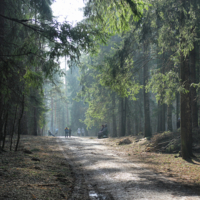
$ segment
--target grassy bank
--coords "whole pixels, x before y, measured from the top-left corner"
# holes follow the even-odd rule
[[[115,149],[117,152],[129,157],[131,160],[136,158],[140,161],[141,165],[147,168],[152,169],[157,173],[161,173],[164,175],[168,176],[168,178],[181,184],[191,186],[200,189],[200,153],[194,153],[196,157],[190,161],[186,161],[181,158],[178,153],[168,153],[156,152],[150,151],[152,152],[147,152],[149,145],[150,141],[145,138],[138,136],[130,136],[122,138],[109,138],[101,140],[100,141],[109,146]],[[128,142],[124,144],[122,140],[127,139],[131,141],[131,143]]]
[[[49,137],[40,137],[26,136],[21,139],[19,151],[15,152],[10,152],[7,147],[5,152],[0,154],[0,199],[18,199],[22,200],[33,199],[52,199],[54,200],[67,199],[70,195],[73,188],[74,177],[71,169],[59,148],[55,138]]]

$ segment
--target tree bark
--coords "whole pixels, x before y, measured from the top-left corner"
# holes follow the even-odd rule
[[[178,92],[176,95],[176,119],[177,121],[179,117],[180,119],[180,95]]]
[[[115,93],[113,93],[112,96],[112,124],[113,128],[112,131],[112,135],[113,137],[117,137],[117,133],[116,118],[115,110],[116,104],[115,97]]]
[[[15,124],[17,116],[18,106],[17,104],[16,107],[16,108],[14,117],[12,131],[10,137],[10,152],[12,150],[13,136],[15,132]]]
[[[124,113],[124,98],[120,97],[120,136],[125,136],[126,130],[125,120],[126,121],[125,119],[126,117]]]
[[[157,126],[157,130],[158,134],[160,132],[164,132],[166,129],[165,124],[166,116],[165,118],[166,112],[166,104],[161,104],[159,101],[158,104],[158,115]]]
[[[136,105],[135,109],[136,113],[134,114],[135,122],[135,134],[136,136],[139,132],[139,123],[140,125],[139,120],[140,119],[142,118],[139,118],[139,113],[137,113],[137,102],[135,102],[135,107]]]
[[[51,131],[53,134],[54,125],[53,118],[54,120],[53,107],[53,98],[51,94]]]
[[[131,122],[130,115],[128,115],[127,122],[127,135],[132,135],[131,126]]]
[[[168,105],[167,110],[167,119],[168,131],[172,131],[172,105]]]
[[[191,87],[191,101],[192,117],[192,128],[198,128],[198,111],[197,100],[197,96],[196,89],[193,87]],[[196,64],[195,66],[196,58],[196,46],[194,43],[194,49],[190,52],[191,64],[191,81],[192,83],[196,83],[196,78],[195,74]]]
[[[17,151],[20,139],[20,135],[21,125],[20,127],[21,123],[21,120],[23,116],[24,110],[24,94],[22,100],[22,105],[20,106],[22,106],[21,110],[21,114],[18,121],[18,133],[17,142],[15,147],[15,151]]]
[[[138,103],[136,100],[134,104],[135,110],[134,108],[135,112],[134,114],[135,128],[135,134],[133,135],[138,135],[139,131],[139,120],[141,117],[141,115],[139,119],[139,115],[142,114],[137,111],[139,111],[138,107]]]
[[[128,99],[126,98],[124,98],[124,128],[125,126],[124,130],[125,128],[124,132],[124,136],[127,135],[127,105]]]
[[[165,115],[166,117],[166,104],[162,104],[162,115],[161,120],[162,118],[161,125],[162,126],[161,130],[163,133],[166,129],[165,123],[166,119]]]
[[[8,118],[8,110],[7,112],[5,122],[4,127],[3,140],[2,149],[4,149],[7,132],[7,128]]]
[[[158,102],[158,105],[157,110],[158,108],[157,117],[157,132],[159,133],[161,130],[161,119],[160,121],[161,115],[160,106],[160,102]]]
[[[190,69],[189,71],[188,57],[184,58],[183,53],[181,53],[181,78],[181,82],[184,87],[188,92],[181,92],[181,126],[180,124],[181,130],[181,146],[182,158],[185,159],[190,159],[190,158],[192,155],[192,134],[191,115],[190,91],[190,86],[189,75]]]
[[[5,32],[4,27],[4,18],[0,17],[0,58],[2,54],[3,56],[4,50],[4,30]],[[2,87],[1,83],[3,82],[2,74],[1,70],[3,69],[0,69],[0,124],[2,124],[2,120],[3,108],[3,95],[1,91],[2,91]],[[5,4],[4,0],[1,0],[0,3],[0,14],[3,15],[4,15],[5,8]],[[1,142],[3,138],[3,134],[1,130],[0,132],[0,142]],[[0,127],[2,128],[1,125]]]
[[[37,126],[38,128],[37,119],[37,108],[35,105],[33,112],[34,110],[34,124],[33,131],[33,135],[37,136],[38,134],[38,130]]]
[[[191,101],[190,96],[191,98],[190,89],[190,69],[188,60],[188,56],[185,57],[183,53],[184,49],[181,49],[180,56],[180,73],[181,83],[184,88],[187,92],[182,91],[180,96],[181,110],[180,108],[181,114],[181,126],[180,124],[181,130],[181,148],[182,158],[187,160],[191,158],[192,154],[192,136],[191,109]],[[182,0],[181,3],[182,10],[180,14],[180,26],[184,28],[185,22],[184,10],[186,10],[186,0]],[[183,33],[180,38],[180,42],[181,46],[184,46],[185,40]]]
[[[68,103],[66,103],[66,121],[68,127],[69,125],[69,116],[68,107]],[[67,75],[65,77],[65,86],[66,98],[68,96],[68,92],[67,83]],[[66,56],[65,57],[65,71],[67,74],[67,71],[66,64],[67,66]]]
[[[150,110],[149,97],[149,93],[145,91],[146,81],[148,81],[148,64],[144,64],[143,71],[143,81],[144,89],[143,87],[144,103],[144,137],[151,137],[152,133],[151,133],[150,116]]]

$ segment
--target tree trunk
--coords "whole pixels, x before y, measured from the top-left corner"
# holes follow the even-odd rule
[[[131,126],[130,114],[127,119],[127,135],[132,135]]]
[[[54,125],[53,118],[54,120],[53,107],[53,97],[51,95],[51,131],[53,134]]]
[[[20,130],[21,126],[20,128],[21,122],[21,120],[23,116],[24,110],[24,94],[22,100],[22,105],[20,106],[22,106],[21,110],[22,108],[21,113],[21,114],[18,121],[18,133],[17,142],[15,147],[15,151],[17,151],[20,139]]]
[[[162,125],[161,123],[161,118],[162,114],[161,110],[162,112],[160,102],[159,100],[158,105],[158,113],[157,118],[158,116],[157,121],[157,131],[158,133],[161,132],[162,128],[161,124]]]
[[[113,93],[112,96],[112,124],[113,128],[112,131],[113,131],[112,135],[113,137],[117,137],[117,133],[116,118],[115,110],[116,104],[115,97],[115,93]]]
[[[140,112],[139,102],[138,101],[134,101],[134,117],[135,127],[135,131],[134,135],[138,135],[138,134],[141,130],[141,128],[139,127],[141,123],[140,123],[142,116],[142,109]]]
[[[123,108],[124,112],[124,123],[123,121],[124,125],[124,130],[125,128],[124,132],[124,136],[127,135],[127,103],[128,99],[126,98],[124,98],[124,110]]]
[[[180,75],[181,83],[184,88],[188,92],[181,92],[180,102],[181,104],[181,110],[180,108],[181,114],[181,126],[180,124],[181,130],[181,148],[182,158],[185,159],[190,159],[192,155],[192,132],[191,113],[191,102],[190,95],[191,97],[190,90],[190,70],[188,60],[188,56],[185,57],[183,51],[184,53],[184,49],[181,49],[180,56]],[[180,26],[184,28],[185,22],[185,15],[184,10],[186,10],[186,0],[182,0],[181,3],[182,10],[180,16]],[[185,37],[182,33],[180,40],[181,38],[181,46],[184,46],[185,42]]]
[[[126,133],[127,131],[127,135],[132,135],[131,124],[131,120],[130,105],[130,100],[129,102],[127,98],[127,103],[126,108],[127,112],[126,110],[127,116],[127,126],[126,131],[127,129]]]
[[[15,131],[15,122],[17,117],[18,105],[16,107],[14,118],[12,130],[10,137],[10,151],[12,151],[12,148],[13,138]]]
[[[172,105],[168,105],[167,110],[167,119],[168,131],[172,131]]]
[[[151,137],[151,130],[150,121],[150,117],[149,102],[149,97],[148,93],[145,93],[145,88],[144,91],[144,137]]]
[[[149,95],[148,91],[147,94],[145,90],[146,83],[148,80],[148,64],[144,64],[143,71],[143,84],[144,86],[143,90],[144,100],[144,137],[151,137],[152,133],[151,133],[150,116],[150,108],[149,99]]]
[[[69,118],[68,107],[68,103],[66,103],[66,121],[68,127],[69,125]],[[65,85],[66,99],[68,95],[67,81],[67,76],[65,76]],[[65,57],[65,72],[67,72],[67,71],[66,68],[67,70],[66,65],[67,65],[66,56]]]
[[[7,130],[8,116],[8,110],[7,112],[5,122],[4,127],[3,140],[2,149],[4,149],[6,136],[7,136]]]
[[[53,134],[56,132],[54,132],[57,127],[57,100],[55,100],[54,107],[55,108],[54,113],[54,127]]]
[[[166,116],[166,104],[162,104],[162,111],[161,124],[161,130],[163,133],[166,129],[165,123],[166,119],[165,114]]]
[[[0,48],[1,46],[0,51],[0,58],[2,54],[3,56],[4,50],[4,30],[5,32],[4,27],[4,18],[2,17],[0,17]],[[2,73],[0,69],[0,124],[2,123],[2,119],[3,107],[3,97],[1,83],[3,82],[2,78],[2,76],[3,78]],[[3,15],[4,15],[5,6],[4,5],[4,0],[1,0],[0,3],[0,14]],[[0,133],[0,144],[2,140],[3,138],[3,134],[1,130]],[[0,146],[1,148],[1,143]]]
[[[176,95],[176,119],[177,121],[180,117],[180,95],[178,92]]]
[[[126,119],[125,121],[126,116],[124,114],[124,100],[121,96],[120,99],[120,136],[125,136],[126,128],[125,123]]]
[[[38,127],[37,124],[38,126],[37,121],[37,108],[38,107],[34,106],[34,124],[33,131],[33,135],[37,136],[38,134]]]
[[[62,113],[62,130],[60,131],[61,135],[64,135],[64,130],[66,126],[65,123],[65,110],[63,108]]]
[[[27,122],[28,123],[27,119],[28,120],[27,110],[26,112],[25,110],[22,118],[21,126],[22,126],[21,130],[21,134],[24,135],[29,135],[28,126]]]
[[[181,82],[184,87],[188,92],[187,93],[181,92],[181,126],[180,124],[181,130],[181,146],[182,158],[185,159],[189,159],[192,155],[192,135],[191,116],[191,112],[190,93],[190,88],[189,75],[190,69],[189,71],[188,57],[184,58],[184,56],[182,52],[181,55],[181,78]]]
[[[192,128],[198,128],[198,113],[197,98],[196,89],[193,87],[191,87],[191,101],[192,117]],[[194,49],[190,52],[191,64],[191,81],[192,83],[196,83],[196,78],[195,74],[196,64],[195,66],[196,58],[196,47],[195,47],[196,45],[194,44]]]

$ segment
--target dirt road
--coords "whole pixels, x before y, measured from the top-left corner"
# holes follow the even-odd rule
[[[151,171],[141,167],[140,161],[136,160],[129,160],[129,158],[122,155],[117,152],[112,148],[104,145],[98,139],[82,138],[73,137],[65,139],[61,137],[56,140],[60,143],[60,148],[63,152],[66,158],[73,168],[76,175],[76,181],[73,194],[71,200],[80,199],[119,200],[131,200],[135,199],[150,200],[150,199],[157,200],[200,200],[200,196],[195,193],[187,187],[178,185],[177,183],[159,174],[156,174]]]

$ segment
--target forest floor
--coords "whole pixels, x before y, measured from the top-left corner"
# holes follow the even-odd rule
[[[22,136],[20,144],[19,151],[15,152],[5,148],[6,152],[0,153],[0,200],[9,200],[18,199],[23,200],[32,199],[39,200],[47,199],[51,200],[72,199],[118,199],[107,196],[97,197],[95,191],[103,191],[103,187],[108,183],[106,191],[120,188],[120,183],[126,180],[118,182],[116,180],[126,177],[127,181],[123,190],[128,196],[121,199],[132,199],[131,193],[125,190],[132,190],[131,187],[138,188],[138,196],[136,196],[137,191],[134,191],[134,199],[140,199],[140,191],[154,190],[150,185],[155,188],[156,184],[159,188],[159,192],[163,191],[164,196],[164,188],[167,188],[168,182],[165,183],[160,180],[153,186],[154,178],[150,179],[151,184],[149,185],[141,185],[147,171],[138,171],[141,167],[148,170],[152,170],[156,175],[156,177],[162,176],[167,177],[168,180],[173,182],[172,187],[183,186],[185,190],[190,189],[194,190],[196,195],[200,196],[200,154],[195,154],[197,157],[189,162],[183,160],[176,154],[166,154],[150,152],[144,152],[148,143],[146,139],[139,137],[109,138],[99,140],[93,137],[87,138],[72,138],[68,139],[62,138],[46,137]],[[122,166],[124,172],[121,174],[114,164],[108,164],[105,168],[106,162],[111,162]],[[129,144],[123,144],[119,145],[121,141],[128,138],[132,142]],[[136,179],[135,173],[140,173],[136,185],[131,186]],[[101,184],[96,181],[96,177],[105,177]],[[127,164],[130,173],[125,170]],[[154,177],[154,175],[148,173],[148,177]],[[97,168],[95,167],[97,163],[101,164]],[[178,196],[171,199],[179,199]],[[156,195],[152,194],[154,200]],[[119,197],[121,193],[117,191]],[[180,196],[180,191],[176,194]],[[162,199],[160,196],[156,199]],[[102,171],[98,169],[102,167]],[[131,177],[131,181],[127,179]],[[168,190],[172,190],[170,187]],[[100,163],[101,161],[105,164]]]
[[[163,174],[168,177],[172,178],[181,184],[190,186],[200,191],[200,153],[193,153],[196,157],[189,161],[183,160],[179,155],[179,153],[172,153],[146,152],[148,147],[149,141],[141,136],[128,136],[130,137],[116,138],[108,138],[101,140],[104,144],[113,147],[116,151],[124,153],[131,158],[137,158],[141,160],[145,168],[151,169],[158,173]],[[129,144],[125,144],[122,142],[125,141],[126,142],[127,139],[132,142]]]
[[[51,137],[29,136],[23,136],[21,139],[19,149],[17,152],[13,151],[9,151],[9,149],[5,148],[6,152],[0,153],[0,200],[29,200],[33,199],[37,200],[42,199],[55,200],[68,199],[68,198],[73,190],[74,182],[74,175],[72,171],[70,166],[63,155],[62,151],[60,150],[55,138]],[[8,141],[5,145],[9,145]]]
[[[195,177],[199,176],[199,169],[200,163],[197,159],[192,163],[184,161],[176,155],[159,154],[145,151],[149,142],[145,138],[137,137],[114,138],[99,139],[92,137],[81,137],[63,138],[61,137],[57,139],[62,146],[63,151],[69,159],[70,163],[73,167],[74,172],[79,175],[79,180],[83,179],[85,182],[82,184],[86,186],[83,191],[89,192],[90,199],[109,200],[131,200],[135,199],[140,200],[147,199],[162,200],[200,200],[200,189],[198,181]],[[130,140],[132,142],[128,144]]]

